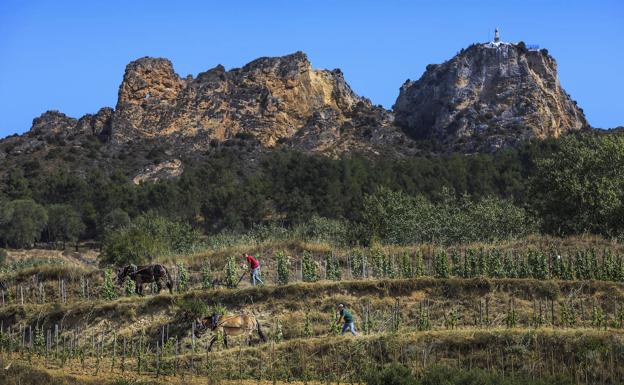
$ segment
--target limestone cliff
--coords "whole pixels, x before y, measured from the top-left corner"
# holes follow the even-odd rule
[[[372,106],[370,101],[355,94],[345,81],[340,70],[314,70],[304,53],[298,52],[284,57],[266,57],[255,60],[241,68],[227,71],[220,65],[194,77],[181,78],[174,72],[171,62],[165,59],[143,58],[129,64],[126,69],[113,119],[112,129],[113,141],[120,143],[138,137],[166,137],[185,138],[196,137],[200,140],[226,140],[242,134],[254,137],[264,146],[274,146],[278,141],[302,146],[309,150],[332,147],[335,140],[341,140],[341,127],[356,126],[359,115],[372,113],[376,117],[368,122],[369,129],[376,130],[383,126],[394,135],[402,135],[393,127],[389,127],[386,112]],[[313,134],[330,119],[331,123],[326,132],[317,135]],[[301,137],[316,138],[313,144],[310,140],[302,141]]]
[[[394,107],[395,121],[413,139],[432,139],[448,150],[469,151],[489,151],[508,146],[522,140],[534,137],[542,138],[559,136],[564,133],[589,127],[582,111],[562,88],[558,79],[556,61],[544,50],[528,50],[523,43],[515,44],[498,42],[472,45],[445,63],[438,65],[429,65],[420,79],[416,81],[408,81],[402,86]]]

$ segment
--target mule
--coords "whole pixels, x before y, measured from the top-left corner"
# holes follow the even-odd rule
[[[214,334],[211,339],[208,349],[209,352],[217,338],[217,332],[221,331],[223,335],[223,341],[226,348],[228,348],[228,336],[236,336],[246,334],[247,336],[248,345],[251,346],[253,332],[256,331],[263,342],[268,341],[262,330],[260,324],[255,316],[243,314],[239,315],[222,316],[214,312],[210,317],[206,317],[202,319],[197,319],[195,323],[195,336],[200,337],[206,330],[210,329]]]
[[[117,277],[118,284],[122,285],[126,277],[128,277],[134,281],[136,293],[143,296],[143,284],[156,282],[158,293],[163,289],[161,281],[164,280],[167,288],[168,288],[170,293],[173,294],[173,282],[167,269],[162,264],[155,264],[139,266],[132,264],[118,270]]]

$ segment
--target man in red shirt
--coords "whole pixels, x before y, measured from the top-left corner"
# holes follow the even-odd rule
[[[260,277],[260,265],[258,260],[253,256],[246,253],[243,254],[243,255],[248,263],[251,273],[252,282],[253,286],[256,286],[256,282],[258,282],[262,284],[264,284]]]

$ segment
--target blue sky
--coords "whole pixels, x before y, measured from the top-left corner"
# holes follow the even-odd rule
[[[400,86],[407,78],[418,79],[427,64],[442,62],[470,44],[491,40],[494,27],[499,26],[504,41],[523,41],[546,47],[558,61],[560,82],[584,110],[591,125],[605,128],[624,124],[624,1],[422,1],[197,1],[29,1],[0,0],[0,137],[28,130],[34,117],[49,109],[56,109],[76,118],[105,106],[114,106],[125,66],[129,61],[144,56],[168,57],[180,75],[196,74],[220,63],[227,68],[239,67],[258,57],[281,55],[301,50],[307,53],[315,68],[341,68],[355,92],[389,108],[394,104]]]

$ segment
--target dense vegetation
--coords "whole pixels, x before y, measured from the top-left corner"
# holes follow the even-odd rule
[[[268,225],[290,228],[305,225],[312,218],[323,218],[331,225],[327,231],[339,232],[342,242],[366,244],[376,239],[384,243],[430,242],[448,244],[477,240],[496,240],[520,237],[533,232],[562,235],[590,232],[618,238],[624,229],[624,138],[618,135],[585,134],[527,144],[523,147],[490,154],[427,156],[401,159],[371,158],[353,155],[335,159],[282,150],[261,152],[252,161],[237,148],[220,148],[200,159],[185,159],[185,172],[179,179],[136,185],[121,170],[105,174],[97,169],[80,176],[61,168],[51,173],[38,172],[38,168],[27,162],[11,170],[2,181],[0,197],[0,240],[5,246],[29,247],[38,241],[66,243],[81,239],[105,239],[121,235],[110,235],[117,227],[125,227],[147,212],[190,225],[203,233],[242,232]]]

